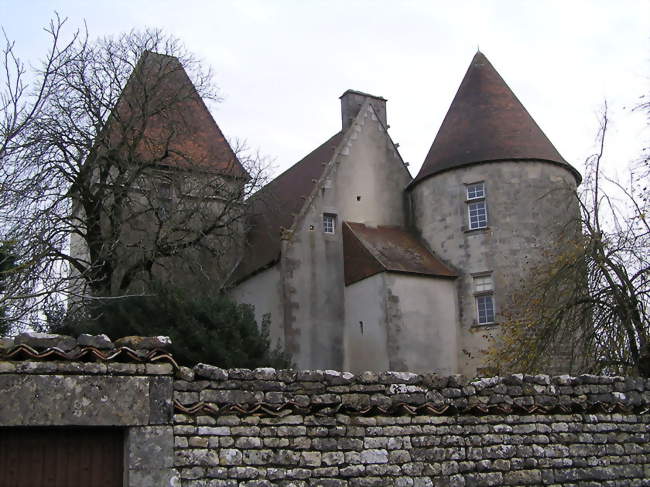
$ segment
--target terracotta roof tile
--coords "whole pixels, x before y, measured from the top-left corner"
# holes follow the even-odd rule
[[[371,227],[360,223],[344,222],[343,227],[345,284],[349,285],[383,271],[409,273],[450,278],[456,277],[456,273],[436,258],[415,235],[402,228],[385,226]]]
[[[419,172],[411,186],[428,177],[446,170],[475,163],[502,160],[542,160],[565,166],[580,181],[580,174],[566,162],[488,60],[481,52],[477,52],[472,61]]]
[[[143,55],[126,85],[109,122],[109,144],[114,148],[132,136],[141,137],[136,149],[143,161],[160,159],[160,165],[215,171],[237,177],[248,177],[246,173],[180,62],[176,57],[146,51]],[[145,127],[141,134],[140,126]]]

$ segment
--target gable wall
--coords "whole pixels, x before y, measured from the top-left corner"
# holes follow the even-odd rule
[[[411,177],[384,128],[378,121],[373,109],[370,105],[365,105],[351,128],[350,136],[342,151],[340,161],[333,176],[336,185],[338,198],[338,209],[342,220],[375,226],[380,225],[405,226],[405,218],[403,190],[410,181]]]
[[[282,258],[285,328],[285,342],[297,365],[304,368],[320,368],[341,369],[344,365],[344,329],[345,315],[342,236],[341,223],[346,220],[378,225],[404,225],[403,189],[410,180],[410,176],[371,107],[366,103],[345,136],[340,150],[330,168],[326,169],[324,179],[316,190],[305,214],[299,217],[293,233],[283,246]],[[334,235],[323,234],[323,213],[332,213],[337,215],[337,227]]]

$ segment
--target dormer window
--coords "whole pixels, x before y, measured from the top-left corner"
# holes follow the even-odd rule
[[[485,186],[483,182],[468,184],[466,190],[468,214],[468,226],[469,230],[473,230],[486,228],[488,223]]]
[[[336,226],[336,215],[329,213],[323,213],[323,232],[326,234],[334,234]]]

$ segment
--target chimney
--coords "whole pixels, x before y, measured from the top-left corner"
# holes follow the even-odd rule
[[[352,122],[359,112],[364,102],[368,100],[373,107],[376,114],[383,125],[387,128],[386,102],[385,98],[349,89],[342,94],[340,98],[341,102],[342,126],[342,130],[345,131],[349,128]]]

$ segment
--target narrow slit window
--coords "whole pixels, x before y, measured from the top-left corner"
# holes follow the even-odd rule
[[[323,216],[323,232],[327,234],[334,234],[336,226],[336,215],[332,214],[325,213]]]

